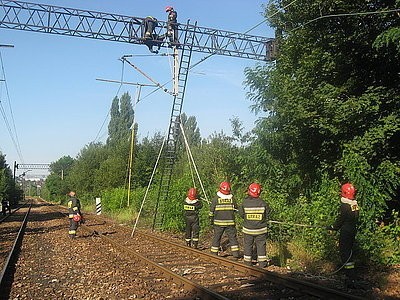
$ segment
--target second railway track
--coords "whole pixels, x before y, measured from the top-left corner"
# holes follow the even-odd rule
[[[348,294],[253,267],[249,267],[239,262],[211,255],[207,250],[203,251],[192,249],[174,241],[160,233],[154,232],[136,231],[131,238],[131,228],[119,225],[103,217],[86,214],[86,225],[79,229],[79,238],[71,241],[67,235],[67,219],[62,214],[65,208],[48,204],[36,203],[16,268],[9,294],[10,299],[38,299],[56,295],[58,299],[208,299],[362,299]]]

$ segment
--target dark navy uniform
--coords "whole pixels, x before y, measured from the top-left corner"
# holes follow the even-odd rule
[[[74,220],[74,215],[75,217],[78,213],[82,217],[81,210],[80,200],[76,198],[75,193],[71,194],[70,192],[70,198],[67,204],[68,208],[68,214],[70,222],[69,232],[69,236],[70,238],[74,238],[76,237],[76,233],[79,226],[79,220],[78,222]]]
[[[339,243],[339,248],[341,260],[344,266],[346,274],[347,280],[354,281],[354,272],[355,264],[353,260],[353,255],[352,251],[357,231],[356,227],[359,215],[359,208],[358,204],[356,200],[352,200],[342,197],[338,216],[333,226],[327,229],[340,230]]]
[[[237,258],[239,257],[239,245],[237,239],[237,233],[235,223],[235,212],[237,209],[237,205],[233,198],[233,194],[224,194],[220,192],[217,192],[217,196],[213,198],[211,203],[209,216],[212,223],[214,227],[214,237],[212,242],[211,251],[213,254],[217,255],[219,250],[221,239],[224,232],[227,234],[229,241],[231,250],[234,257]]]
[[[253,244],[255,244],[257,252],[257,259],[260,267],[267,267],[267,262],[266,249],[267,227],[268,223],[267,220],[269,213],[269,207],[265,201],[258,197],[254,198],[254,197],[249,196],[244,199],[242,204],[239,208],[239,215],[244,218],[243,227],[242,231],[244,235],[244,262],[249,265],[251,265]]]
[[[10,215],[11,213],[11,207],[9,201],[7,199],[3,199],[1,202],[2,206],[2,212],[4,216],[6,215],[6,211],[8,210]]]
[[[168,36],[171,43],[178,43],[178,28],[177,17],[177,13],[174,9],[170,10],[168,14],[167,27],[167,36]]]
[[[196,248],[198,247],[199,235],[200,230],[199,221],[199,210],[202,208],[203,204],[200,200],[196,199],[192,200],[186,197],[184,204],[184,211],[186,224],[185,237],[186,244],[190,247],[192,242],[193,247]]]

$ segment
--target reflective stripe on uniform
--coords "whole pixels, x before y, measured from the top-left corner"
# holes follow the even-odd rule
[[[267,260],[267,256],[257,256],[257,260],[260,262],[268,261]]]
[[[212,246],[211,248],[211,252],[216,253],[218,253],[219,249],[219,247],[216,247]]]
[[[242,231],[243,233],[251,235],[256,235],[263,234],[267,233],[268,229],[267,227],[262,228],[258,229],[251,229],[244,227],[243,226]]]
[[[233,204],[229,204],[225,205],[220,205],[216,206],[215,211],[227,211],[234,210],[234,208]]]
[[[230,247],[231,249],[231,251],[239,251],[239,246],[238,245],[234,245]]]
[[[263,214],[265,211],[265,207],[245,207],[244,210],[245,213],[248,214],[255,214],[255,213],[259,214]]]
[[[72,235],[76,234],[76,230],[69,230],[69,234]]]
[[[215,219],[214,221],[214,225],[221,226],[230,226],[235,225],[235,224],[234,220],[217,220]]]
[[[344,267],[346,269],[354,269],[355,267],[355,263],[353,262],[349,262],[345,264]]]
[[[252,261],[252,257],[250,256],[244,255],[243,258],[245,262],[251,262]]]

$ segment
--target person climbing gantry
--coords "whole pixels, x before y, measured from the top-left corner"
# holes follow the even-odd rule
[[[259,267],[263,268],[267,267],[266,245],[268,218],[270,210],[266,202],[259,197],[262,191],[261,185],[257,183],[253,183],[249,185],[247,193],[249,195],[244,200],[238,211],[240,216],[244,219],[242,231],[244,239],[244,255],[243,259],[246,264],[252,266],[253,246],[255,244],[256,245],[257,259]]]
[[[158,22],[156,18],[152,16],[148,16],[143,20],[142,25],[142,33],[143,43],[148,47],[150,52],[154,53],[158,53],[160,49],[163,38],[164,37],[159,37],[154,31],[158,24]],[[153,50],[153,46],[157,46],[159,50]]]
[[[177,17],[177,13],[172,6],[167,6],[165,10],[168,14],[167,23],[167,31],[166,36],[168,37],[171,44],[179,44],[178,39],[178,28]]]
[[[339,249],[342,266],[345,270],[345,281],[344,283],[346,288],[355,288],[355,264],[353,258],[353,251],[352,251],[357,231],[357,223],[360,209],[357,202],[355,199],[357,190],[352,183],[344,183],[341,188],[341,195],[339,213],[334,224],[326,227],[329,230],[333,230],[337,231],[340,230],[339,241]]]
[[[184,210],[186,226],[185,233],[185,237],[186,245],[189,247],[193,246],[196,250],[198,247],[200,227],[199,220],[199,210],[202,208],[203,204],[198,198],[197,192],[196,188],[190,188],[187,193],[187,196],[184,201],[184,207],[183,205]]]
[[[212,241],[211,252],[212,254],[217,255],[219,250],[222,237],[225,231],[228,237],[232,254],[235,259],[239,259],[239,245],[237,239],[237,233],[235,223],[235,211],[237,211],[237,205],[231,193],[231,186],[229,182],[225,181],[220,183],[219,190],[211,201],[209,216],[211,225],[213,225],[214,232],[214,236]]]
[[[143,21],[143,27],[144,25],[143,32],[143,38],[146,39],[154,39],[153,33],[154,35],[154,30],[158,23],[156,18],[152,16],[147,16]]]
[[[70,197],[67,204],[68,208],[68,214],[70,222],[69,231],[69,237],[73,239],[74,238],[76,237],[77,230],[82,220],[83,222],[83,217],[81,212],[81,208],[80,201],[76,196],[76,194],[74,191],[70,191],[68,194],[69,198]]]

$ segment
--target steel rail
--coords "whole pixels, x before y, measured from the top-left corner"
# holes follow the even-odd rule
[[[110,238],[106,236],[101,232],[93,230],[86,225],[82,224],[81,223],[80,228],[90,234],[98,236],[103,240],[107,242],[113,246],[120,249],[131,256],[135,257],[137,261],[142,262],[146,262],[146,264],[151,265],[154,269],[154,270],[177,283],[181,284],[188,292],[194,293],[200,297],[205,300],[229,300],[229,299],[215,292],[193,282],[179,275],[164,267],[145,257],[134,251],[133,251]],[[58,213],[64,216],[68,216],[68,214],[55,209],[53,210]],[[60,205],[51,204],[50,208],[60,207]]]
[[[7,275],[10,270],[12,263],[16,261],[17,256],[17,252],[19,251],[25,231],[28,220],[28,218],[32,205],[32,203],[30,203],[29,208],[26,214],[25,215],[17,235],[15,239],[12,247],[6,260],[2,270],[0,274],[0,291],[6,291],[7,289],[6,283]]]
[[[136,233],[148,239],[155,239],[159,242],[168,244],[174,247],[177,247],[191,253],[195,253],[200,257],[205,257],[208,261],[212,261],[216,263],[221,263],[222,260],[224,266],[228,266],[237,270],[256,277],[264,279],[277,284],[283,285],[289,288],[300,292],[306,294],[318,297],[322,299],[349,299],[360,300],[365,299],[360,297],[319,285],[306,281],[294,278],[284,275],[272,272],[264,269],[245,265],[239,262],[230,260],[225,258],[207,253],[173,242],[155,236],[140,232]]]
[[[99,232],[92,230],[88,227],[84,225],[80,225],[82,229],[91,234],[96,234],[102,239],[115,247],[116,247],[128,254],[135,257],[138,261],[143,262],[143,260],[147,264],[152,266],[156,272],[162,274],[166,277],[169,278],[175,282],[180,284],[188,291],[195,294],[205,300],[229,300],[229,299],[213,291],[208,289],[185,278],[158,264],[153,261],[126,247]]]
[[[242,263],[228,259],[185,246],[181,244],[170,241],[154,235],[150,235],[136,230],[135,234],[141,236],[145,240],[153,239],[160,243],[166,244],[190,253],[199,257],[203,257],[207,261],[211,262],[231,268],[257,278],[266,280],[275,284],[281,285],[306,295],[317,297],[321,299],[337,299],[362,300],[364,298],[346,293],[342,291],[326,287],[306,281],[294,278],[286,275],[280,274],[256,267],[248,266]],[[187,288],[191,288],[198,291],[202,295],[203,299],[228,299],[228,298],[197,284],[181,276],[145,257],[135,252],[106,236],[107,233],[103,233],[92,229],[85,225],[81,225],[82,229],[91,234],[96,234],[104,240],[135,257],[140,261],[145,261],[167,277],[179,282]],[[66,215],[65,213],[60,212],[61,214]]]

